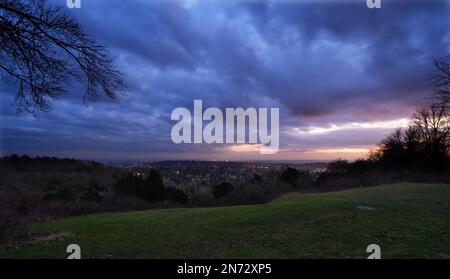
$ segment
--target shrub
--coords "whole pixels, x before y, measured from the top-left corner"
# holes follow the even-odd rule
[[[105,189],[104,188],[99,186],[99,185],[96,181],[92,181],[89,185],[87,189],[82,193],[82,199],[86,201],[90,201],[99,203],[103,198],[101,194],[100,193],[105,191]]]
[[[15,212],[0,212],[0,245],[5,245],[17,241],[23,241],[29,238],[29,234],[27,230],[28,223],[28,219],[23,217],[19,215]]]
[[[205,187],[200,190],[201,191],[193,192],[189,197],[188,206],[191,207],[203,207],[212,206],[217,204],[217,200],[215,199],[211,190],[211,189]]]
[[[223,182],[219,184],[214,186],[213,189],[213,194],[216,199],[221,198],[229,194],[233,189],[234,188],[233,185],[227,182]]]
[[[188,199],[188,196],[182,191],[178,189],[172,187],[168,187],[164,189],[164,198],[171,201],[181,203],[186,203]]]
[[[54,201],[58,200],[63,201],[69,201],[74,199],[75,198],[74,195],[71,190],[66,187],[61,187],[61,188],[51,191],[44,195],[43,199],[46,201]]]
[[[140,185],[139,191],[139,195],[136,197],[141,197],[146,200],[151,201],[163,201],[166,197],[166,190],[164,187],[163,180],[160,174],[157,170],[151,169],[146,178]]]
[[[287,168],[281,175],[280,180],[289,184],[295,187],[297,181],[300,176],[300,172],[296,169],[288,167]]]
[[[116,186],[118,195],[132,196],[146,201],[155,202],[160,202],[166,200],[182,203],[186,203],[188,198],[184,192],[178,189],[171,187],[164,187],[163,180],[160,174],[157,170],[152,169],[145,178],[141,175],[136,175],[132,173],[126,174],[120,178]]]

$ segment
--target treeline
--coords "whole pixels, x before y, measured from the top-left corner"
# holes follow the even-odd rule
[[[448,99],[440,99],[439,102],[434,102],[427,106],[423,106],[417,110],[411,119],[411,125],[405,129],[397,129],[380,143],[377,151],[371,154],[370,160],[377,162],[381,166],[392,169],[406,169],[418,171],[436,171],[448,169],[449,164],[450,138],[450,133],[449,104]]]
[[[187,196],[180,190],[164,186],[163,179],[157,170],[151,169],[146,173],[135,172],[119,167],[110,167],[94,161],[83,161],[72,159],[61,159],[53,157],[35,157],[13,155],[0,158],[0,192],[8,192],[31,193],[44,201],[75,201],[100,202],[105,199],[131,197],[150,202],[160,202],[166,200],[183,203],[187,202]]]
[[[397,129],[379,143],[377,150],[371,154],[369,161],[376,163],[378,166],[387,169],[436,172],[448,170],[450,163],[450,55],[438,60],[434,60],[434,64],[438,72],[431,78],[433,92],[432,96],[426,100],[426,103],[418,107],[415,112],[410,118],[410,125],[405,129]]]
[[[69,172],[74,172],[78,173],[83,172],[97,172],[105,167],[101,164],[94,161],[82,161],[74,159],[51,157],[46,156],[40,157],[32,157],[25,155],[21,156],[15,155],[7,156],[0,158],[0,167],[3,170],[13,170],[19,172],[62,172],[60,171]]]
[[[410,118],[408,127],[396,129],[379,143],[377,149],[371,153],[367,159],[362,159],[351,162],[344,160],[339,160],[329,163],[325,172],[314,174],[290,168],[285,169],[281,175],[280,180],[290,185],[297,190],[326,191],[347,188],[376,185],[400,181],[435,182],[450,183],[450,55],[433,61],[436,71],[431,79],[432,95],[426,99],[424,104],[418,107],[415,112]]]
[[[317,180],[317,187],[357,186],[377,184],[402,180],[439,182],[450,183],[450,55],[433,61],[436,71],[431,79],[432,95],[425,100],[425,104],[419,106],[409,120],[409,127],[397,129],[380,142],[377,149],[370,154],[369,158],[352,162],[341,160],[329,164],[327,171],[321,174]]]

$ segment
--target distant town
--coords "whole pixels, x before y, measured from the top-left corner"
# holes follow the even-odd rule
[[[164,180],[164,185],[177,188],[186,192],[199,191],[204,187],[210,187],[219,183],[226,181],[237,187],[242,186],[247,186],[270,183],[274,180],[278,179],[280,172],[289,167],[302,171],[308,172],[314,176],[326,171],[328,162],[303,162],[299,161],[289,162],[263,162],[259,161],[251,162],[219,161],[162,161],[158,162],[115,162],[109,164],[119,167],[126,168],[138,176],[140,175],[145,176],[149,169],[157,169],[161,174]]]

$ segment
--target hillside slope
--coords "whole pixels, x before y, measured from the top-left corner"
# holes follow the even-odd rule
[[[176,209],[81,216],[35,225],[34,230],[44,235],[51,235],[45,240],[36,241],[16,250],[0,251],[0,258],[66,258],[66,246],[71,243],[80,244],[83,258],[366,258],[366,246],[374,242],[382,247],[382,258],[450,258],[450,185],[440,185],[400,183],[389,185],[318,194],[288,194],[266,205],[240,206],[215,208]]]

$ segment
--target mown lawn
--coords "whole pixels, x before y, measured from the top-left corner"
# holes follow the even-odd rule
[[[33,230],[42,235],[61,236],[61,239],[36,241],[16,250],[0,251],[0,258],[66,258],[66,245],[73,243],[80,244],[82,258],[301,258],[366,258],[366,246],[373,243],[380,245],[383,258],[450,258],[450,185],[400,183],[389,185],[318,194],[290,194],[264,205],[185,209],[153,210],[149,211],[92,215],[68,218],[47,223],[34,225]]]

